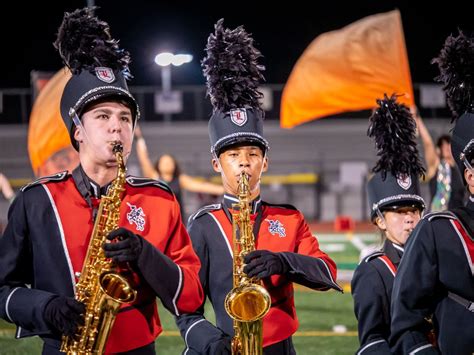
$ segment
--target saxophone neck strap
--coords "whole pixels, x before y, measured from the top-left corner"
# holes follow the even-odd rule
[[[91,181],[84,171],[80,165],[72,171],[72,176],[76,186],[81,195],[87,203],[90,208],[91,208],[93,221],[94,221],[97,215],[98,209],[97,203],[92,203],[92,198],[100,199],[101,189],[98,185]]]

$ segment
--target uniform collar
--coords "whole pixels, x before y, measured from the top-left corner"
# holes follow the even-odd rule
[[[223,205],[228,209],[232,209],[232,204],[238,203],[238,197],[230,194],[224,194],[223,197]],[[261,199],[259,194],[251,203],[251,206],[252,214],[256,213],[260,206],[261,206]]]
[[[384,243],[383,250],[383,251],[392,262],[394,265],[398,266],[399,263],[404,252],[404,248],[402,246],[398,245],[387,239]]]
[[[466,207],[470,212],[474,213],[474,194],[470,194],[470,195],[467,202]]]
[[[109,188],[111,184],[111,182],[102,187],[97,183],[87,176],[87,175],[80,164],[72,173],[75,182],[82,196],[86,198],[88,197],[99,198],[103,195],[106,195]]]

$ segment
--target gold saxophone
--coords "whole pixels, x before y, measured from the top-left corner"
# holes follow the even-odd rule
[[[102,354],[117,313],[122,303],[134,302],[137,293],[126,278],[118,272],[115,264],[105,257],[102,246],[107,240],[107,235],[112,231],[118,228],[119,212],[121,201],[121,194],[124,190],[126,172],[122,154],[123,146],[118,142],[114,144],[113,151],[117,160],[118,170],[117,176],[112,183],[106,195],[102,197],[80,278],[76,286],[75,299],[85,304],[84,325],[79,326],[74,336],[63,336],[60,351],[70,355]]]
[[[233,355],[261,355],[263,347],[263,334],[262,319],[268,312],[270,308],[271,302],[270,296],[267,290],[261,285],[261,280],[254,278],[249,278],[243,271],[244,264],[243,260],[244,256],[255,249],[255,244],[250,217],[250,191],[248,178],[246,174],[242,173],[239,183],[238,192],[238,196],[239,202],[232,205],[233,211],[238,211],[233,213],[233,288],[227,295],[225,299],[225,307],[226,311],[233,320],[234,335],[231,346]]]

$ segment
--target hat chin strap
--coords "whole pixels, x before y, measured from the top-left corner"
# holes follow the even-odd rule
[[[468,159],[463,159],[463,163],[465,167],[469,170],[474,173],[474,169],[470,163],[469,163]]]
[[[378,218],[379,217],[386,225],[386,221],[385,218],[383,214],[377,206],[376,210],[376,214]]]
[[[72,118],[74,125],[79,128],[84,132],[84,136],[88,143],[93,147],[95,151],[99,151],[99,147],[90,139],[84,126],[78,116],[76,112]],[[130,156],[131,151],[123,152],[123,156],[128,158],[129,154]],[[132,132],[132,139],[131,143],[133,143],[133,140],[135,127],[134,125]]]

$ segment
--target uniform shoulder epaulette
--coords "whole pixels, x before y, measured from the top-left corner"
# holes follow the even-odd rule
[[[195,220],[196,219],[204,215],[208,212],[221,209],[221,204],[219,203],[217,204],[213,204],[205,206],[201,208],[195,213],[189,217],[189,221]]]
[[[383,252],[379,251],[377,251],[367,256],[362,260],[366,262],[368,262],[367,263],[377,258],[377,257],[385,255]]]
[[[128,176],[126,179],[127,183],[132,186],[135,187],[153,186],[158,187],[170,193],[171,194],[173,194],[172,190],[166,182],[159,180],[134,176]]]
[[[66,179],[68,175],[68,171],[64,171],[58,173],[47,176],[45,176],[41,177],[30,183],[22,187],[22,188],[19,190],[23,192],[35,186],[43,184],[49,182],[57,182],[62,181]]]
[[[290,204],[274,204],[266,202],[263,202],[264,205],[271,207],[286,209],[295,210],[297,211],[298,209],[294,206]]]
[[[429,221],[432,221],[433,219],[442,218],[453,219],[457,219],[457,217],[453,212],[449,211],[443,211],[441,212],[434,212],[426,214],[423,218]]]

